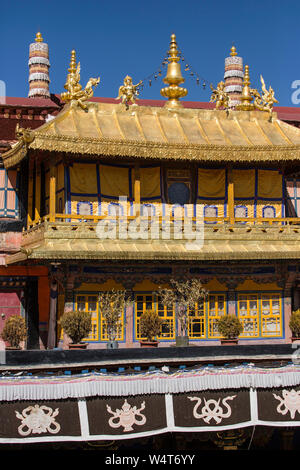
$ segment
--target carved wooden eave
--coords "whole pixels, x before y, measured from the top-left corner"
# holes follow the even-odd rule
[[[275,112],[270,118],[269,113],[258,111],[229,111],[184,108],[173,111],[163,108],[144,106],[131,106],[128,111],[124,105],[104,103],[89,103],[88,111],[68,105],[53,119],[37,129],[30,131],[30,143],[21,140],[2,156],[6,168],[18,165],[29,151],[63,152],[96,158],[100,156],[146,159],[179,160],[203,162],[274,162],[297,161],[300,157],[300,130],[278,119]]]

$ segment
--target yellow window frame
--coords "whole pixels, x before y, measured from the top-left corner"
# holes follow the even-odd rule
[[[242,293],[238,295],[238,317],[243,325],[243,330],[241,334],[240,333],[240,338],[255,338],[259,337],[259,319],[260,315],[259,308],[259,295],[256,293]],[[251,309],[251,302],[256,302],[256,309]],[[242,310],[241,305],[242,303],[246,304],[246,308]],[[245,327],[250,328],[249,332],[245,331]]]
[[[261,294],[260,304],[261,308],[261,313],[260,317],[261,325],[261,337],[282,337],[282,302],[281,293],[265,293],[265,292]],[[264,325],[271,321],[275,322],[275,331],[268,331]],[[269,305],[269,314],[263,314],[264,310],[263,303],[264,301],[268,301]],[[275,301],[278,302],[278,309],[275,309],[274,306]]]
[[[216,327],[216,323],[217,319],[226,314],[227,310],[226,299],[226,294],[217,293],[213,293],[209,294],[207,300],[203,302],[203,303],[200,309],[197,303],[193,312],[189,313],[188,334],[190,339],[209,339],[220,338],[219,334]],[[215,298],[214,309],[212,309],[212,299]],[[220,303],[223,305],[221,309]],[[198,332],[194,331],[198,328]]]
[[[281,337],[282,335],[282,299],[281,292],[262,292],[258,293],[241,293],[238,297],[238,316],[244,327],[247,322],[250,324],[256,324],[256,326],[253,330],[253,334],[245,334],[244,330],[239,337],[244,338],[255,338],[262,337],[260,338]],[[256,315],[251,314],[249,302],[254,300],[256,297]],[[241,316],[241,307],[240,309],[241,302],[247,301],[247,313]],[[268,327],[271,323],[275,324],[275,329],[268,331]],[[266,302],[268,306],[264,307],[264,302]],[[275,302],[277,302],[277,307],[275,306]],[[269,313],[264,313],[265,311]]]
[[[216,323],[219,318],[227,314],[227,309],[226,294],[213,293],[208,295],[208,299],[206,303],[206,313],[208,328],[208,333],[207,337],[210,339],[217,339],[221,337],[217,329]],[[212,307],[212,297],[216,298],[214,310]],[[220,301],[222,301],[223,309],[220,305]]]
[[[188,321],[188,335],[190,339],[206,339],[206,313],[207,307],[204,301],[200,309],[198,303],[195,304],[195,308],[191,312],[189,309],[188,316],[189,314]],[[199,332],[196,331],[199,329]]]
[[[101,302],[98,306],[100,319],[100,340],[103,341],[109,341],[109,339],[106,328],[106,322],[101,313]],[[120,323],[117,329],[117,334],[115,340],[116,341],[123,341],[124,339],[124,324],[125,326],[124,317],[124,310],[120,318]]]
[[[155,305],[155,309],[159,316],[163,321],[164,322],[162,328],[162,334],[157,337],[160,340],[171,340],[175,339],[176,331],[176,322],[175,309],[175,305],[171,308],[167,308],[167,307],[160,304],[159,298],[156,298]],[[166,327],[165,333],[164,331],[164,327]]]
[[[138,340],[143,340],[147,338],[142,337],[139,332],[140,328],[140,318],[143,313],[149,308],[155,310],[159,314],[160,318],[164,321],[164,325],[167,325],[167,330],[157,337],[158,340],[170,340],[175,339],[176,330],[175,315],[175,305],[172,310],[168,309],[166,306],[160,306],[159,300],[155,294],[149,293],[136,293],[135,296],[134,310],[135,312],[135,338]],[[137,308],[139,304],[141,304],[141,308]]]
[[[89,312],[91,314],[92,324],[92,329],[90,333],[87,337],[82,340],[85,341],[97,341],[99,337],[99,326],[98,303],[98,296],[92,293],[87,293],[89,294],[83,293],[78,293],[75,298],[75,310],[79,310],[79,300],[80,297],[84,299],[85,300],[80,301],[84,305],[84,309],[81,309],[81,311]],[[89,309],[90,301],[89,302],[90,297],[95,299],[94,301],[97,307],[93,310]]]

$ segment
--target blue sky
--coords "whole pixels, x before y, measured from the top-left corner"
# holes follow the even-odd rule
[[[200,76],[215,85],[223,79],[225,58],[234,42],[239,54],[250,67],[251,87],[260,88],[259,75],[263,75],[267,86],[272,85],[280,106],[293,106],[291,83],[300,79],[299,25],[300,13],[300,0],[229,0],[225,1],[191,0],[156,0],[148,1],[92,0],[36,1],[7,0],[1,4],[0,55],[1,62],[0,80],[5,80],[7,96],[28,96],[28,48],[39,29],[49,46],[51,67],[50,72],[52,94],[62,92],[70,59],[70,51],[74,48],[81,63],[81,77],[83,86],[90,77],[99,76],[101,80],[94,96],[117,97],[118,88],[126,74],[132,75],[134,84],[157,71],[168,49],[171,33],[175,33],[180,48],[187,61]],[[184,86],[188,88],[187,100],[200,101],[210,101],[209,85],[204,91],[189,75],[184,75],[186,79]],[[140,98],[161,99],[160,90],[164,84],[159,78],[150,88],[147,83]]]

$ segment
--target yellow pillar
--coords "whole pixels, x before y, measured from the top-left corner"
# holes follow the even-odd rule
[[[140,209],[141,188],[140,173],[140,168],[139,164],[136,164],[134,170],[134,201],[136,205],[137,213],[136,215],[139,215]]]
[[[229,222],[230,224],[234,224],[234,218],[235,220],[234,211],[234,186],[233,179],[232,168],[229,168],[228,171],[228,210]]]
[[[33,188],[34,176],[33,174],[34,164],[32,160],[30,160],[29,165],[29,169],[28,188],[28,201],[27,208],[28,206],[27,213],[27,227],[31,226],[33,222],[32,218],[33,216]]]
[[[50,177],[49,198],[49,218],[50,222],[55,222],[56,208],[56,167],[54,162],[51,162],[50,171]]]
[[[39,161],[36,161],[35,182],[35,212],[34,223],[39,223],[40,219],[41,207],[41,165]]]

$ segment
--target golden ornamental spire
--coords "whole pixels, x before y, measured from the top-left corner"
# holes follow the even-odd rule
[[[169,98],[165,105],[166,107],[173,108],[177,108],[183,105],[179,102],[179,98],[186,96],[188,92],[187,89],[177,86],[185,81],[181,73],[180,58],[177,46],[176,37],[174,33],[171,36],[170,48],[168,52],[168,59],[169,63],[168,65],[167,74],[163,81],[170,86],[162,88],[160,92],[163,97]]]
[[[253,98],[253,91],[257,91],[250,88],[250,83],[249,66],[245,65],[244,77],[243,84],[243,88],[241,98],[241,104],[237,105],[236,109],[240,110],[244,110],[246,111],[255,109],[255,107],[253,103],[252,104]]]
[[[42,36],[40,32],[39,31],[36,35],[35,42],[43,42],[43,40]]]
[[[73,50],[71,52],[71,57],[69,69],[68,68],[69,73],[75,73],[76,71],[77,66],[76,59],[76,52],[77,51]]]
[[[268,91],[267,89],[264,80],[262,76],[260,77],[261,81],[262,89],[262,95],[255,89],[250,88],[249,67],[250,66],[246,65],[244,74],[243,89],[241,99],[242,100],[240,105],[236,106],[236,110],[245,110],[247,111],[252,110],[256,110],[265,111],[269,112],[270,116],[272,115],[273,107],[274,103],[278,103],[278,102],[274,95],[274,89],[270,86]]]
[[[77,105],[86,111],[88,106],[83,102],[92,97],[94,92],[93,87],[96,87],[100,83],[100,78],[90,78],[85,88],[83,90],[80,81],[80,62],[76,63],[76,54],[75,50],[71,50],[71,57],[70,66],[68,70],[69,73],[64,87],[68,91],[61,94],[61,98],[63,101],[70,102],[72,106]]]

